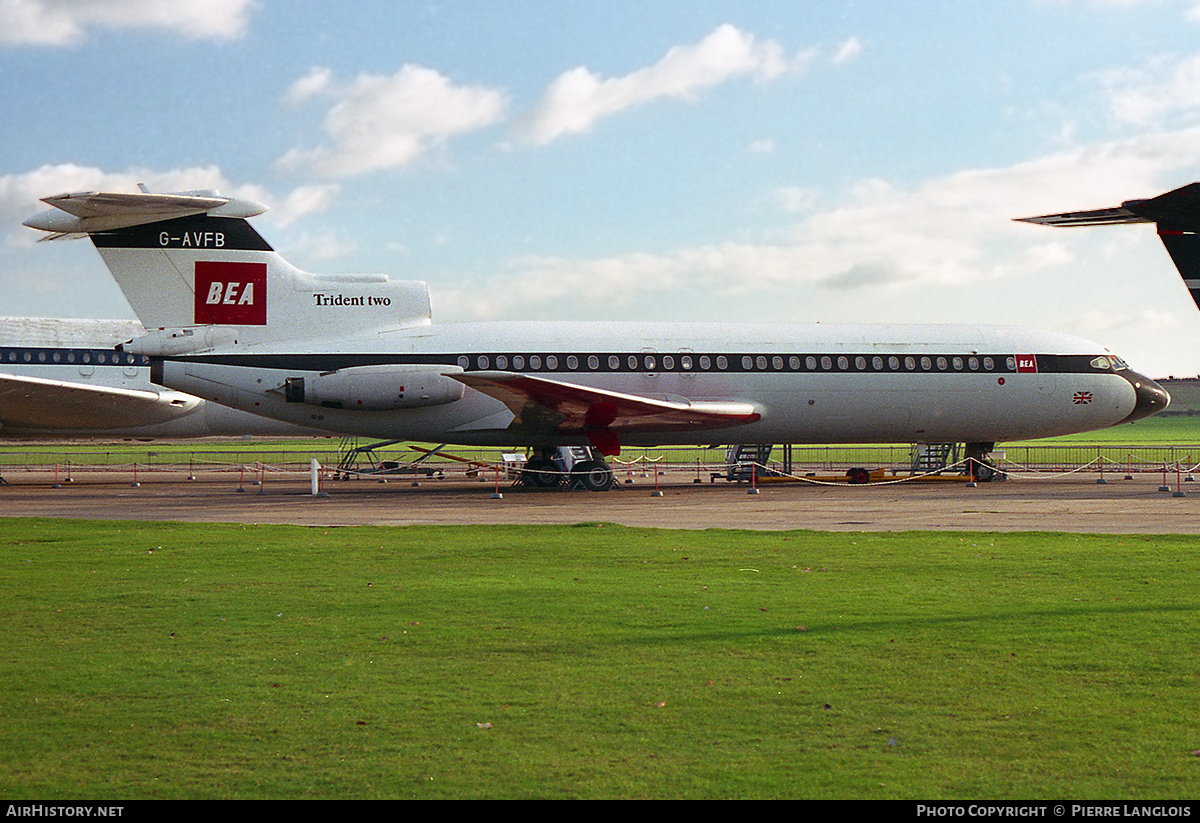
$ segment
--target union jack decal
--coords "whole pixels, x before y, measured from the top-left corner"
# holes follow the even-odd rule
[[[1083,405],[1090,404],[1093,398],[1093,393],[1086,391],[1075,391],[1073,398],[1073,403],[1077,405]]]

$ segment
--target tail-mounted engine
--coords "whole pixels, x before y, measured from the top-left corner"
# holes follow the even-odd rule
[[[379,365],[354,367],[311,375],[288,377],[280,389],[288,403],[303,403],[330,408],[378,411],[428,407],[448,404],[461,399],[465,389],[464,384],[447,375],[462,372],[461,368],[450,366]]]

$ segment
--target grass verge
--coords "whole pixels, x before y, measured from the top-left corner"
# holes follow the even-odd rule
[[[1193,539],[1165,536],[944,533],[852,534],[646,530],[613,526],[322,528],[0,519],[0,605],[6,630],[0,693],[1,798],[666,798],[1183,798],[1200,794],[1200,726],[1195,710],[1200,674],[1194,629],[1200,608],[1200,559]]]

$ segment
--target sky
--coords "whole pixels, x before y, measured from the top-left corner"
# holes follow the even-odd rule
[[[312,272],[376,272],[429,282],[436,322],[500,319],[1019,323],[1065,331],[1105,344],[1151,377],[1200,375],[1200,316],[1150,226],[1057,230],[1011,222],[1014,217],[1113,206],[1200,180],[1200,0],[949,0],[833,2],[677,0],[392,2],[384,0],[0,0],[0,315],[132,319],[131,309],[87,241],[42,243],[21,221],[44,209],[38,198],[73,191],[219,189],[272,207],[253,224],[288,261]]]

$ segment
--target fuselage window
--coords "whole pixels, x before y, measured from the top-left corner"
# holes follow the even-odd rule
[[[898,356],[891,356],[888,361],[888,365],[889,369],[894,370],[899,370],[900,366],[900,362]]]
[[[480,355],[477,359],[477,365],[479,369],[488,369],[490,365],[490,361],[487,355]]]
[[[783,358],[777,355],[772,357],[772,367],[776,370],[783,370]]]
[[[709,370],[711,367],[711,360],[709,356],[705,355],[700,357],[699,362],[701,370]]]
[[[948,367],[948,363],[947,358],[943,357],[938,357],[936,363],[937,361],[937,369],[945,371]]]
[[[656,366],[656,361],[654,357],[650,355],[646,355],[643,361],[644,367],[647,371],[651,371],[655,370]]]
[[[904,364],[906,369],[910,370],[914,370],[916,367],[916,363],[915,358],[909,356],[905,358]]]
[[[513,368],[519,370],[524,369],[525,363],[524,357],[519,355],[515,355],[512,360]]]
[[[827,356],[822,356],[821,361],[821,368],[824,370],[832,370],[832,361],[831,357]]]
[[[615,355],[610,355],[608,358],[608,364],[609,368],[615,370],[619,368],[620,362],[619,357]],[[634,367],[636,367],[636,361],[634,361]]]
[[[457,362],[460,368],[466,369],[469,368],[470,362],[469,358],[465,355],[461,355],[457,358]]]
[[[985,357],[983,360],[984,369],[989,371],[994,368],[994,360],[990,357]]]
[[[716,358],[716,365],[719,370],[723,370],[727,369],[728,365],[728,361],[725,355],[721,355]]]
[[[866,358],[862,356],[857,356],[855,359],[855,368],[861,371],[865,371],[867,367]]]
[[[811,356],[806,357],[806,368],[811,371],[816,370],[817,366],[817,362],[815,357],[810,355]]]
[[[574,355],[568,355],[566,360],[567,368],[571,370],[576,370],[578,367],[578,358]],[[553,356],[547,358],[548,367],[552,369],[556,367],[556,363],[551,363],[552,360],[557,361]]]
[[[878,356],[874,356],[872,359],[872,365],[874,370],[879,371],[883,371],[883,361],[882,357]]]
[[[674,360],[672,356],[668,355],[663,356],[662,363],[664,370],[674,370]]]
[[[979,361],[977,357],[970,357],[968,361],[968,366],[971,371],[977,371],[979,368]]]
[[[83,363],[91,363],[91,356],[89,352],[85,352],[82,357]]]
[[[539,370],[541,367],[541,360],[540,356],[536,355],[531,355],[529,359],[529,365],[531,370]]]
[[[1016,360],[1014,356],[1010,356],[1006,358],[1006,365],[1009,370],[1016,370]]]
[[[962,358],[957,356],[952,359],[953,368],[956,370],[962,370],[964,364]]]
[[[590,370],[597,370],[599,367],[599,360],[598,356],[594,355],[589,355],[587,359],[587,365]]]
[[[693,367],[693,362],[691,356],[687,355],[681,355],[680,360],[680,367],[685,371],[691,371]]]
[[[848,369],[849,365],[849,361],[847,357],[843,356],[839,356],[837,359],[838,369],[843,371]]]
[[[67,357],[68,362],[70,363],[74,363],[75,361],[75,355],[73,351],[72,352],[68,352]]]
[[[764,355],[760,355],[756,357],[756,365],[759,370],[765,370],[767,367],[767,359]]]
[[[61,353],[56,351],[52,356],[53,361],[57,363],[61,361]]]
[[[23,358],[26,362],[31,362],[32,360],[32,354],[28,351],[24,353]]]
[[[932,365],[931,359],[927,356],[923,356],[920,362],[922,370],[927,371],[931,369]]]
[[[800,366],[800,359],[797,355],[793,355],[788,358],[789,368],[794,371],[799,370]]]
[[[497,368],[502,369],[507,369],[508,365],[508,360],[507,356],[503,355],[498,355],[496,358],[496,364]]]
[[[743,370],[749,370],[753,368],[753,359],[749,355],[743,356],[741,362]]]

